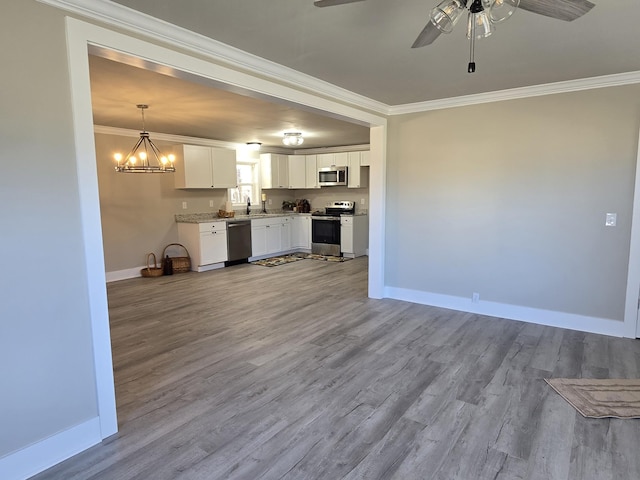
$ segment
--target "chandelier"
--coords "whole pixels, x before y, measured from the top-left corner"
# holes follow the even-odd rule
[[[467,36],[470,40],[470,57],[468,68],[469,73],[475,72],[475,63],[474,59],[475,49],[475,40],[487,37],[493,33],[496,24],[508,19],[515,11],[519,5],[520,0],[473,0],[468,10],[467,23]],[[463,14],[467,6],[468,0],[444,0],[433,9],[430,16],[431,23],[443,33],[450,33]]]
[[[291,146],[296,146],[301,145],[304,141],[303,137],[301,132],[285,132],[282,140],[284,145]]]
[[[145,130],[144,117],[144,111],[149,106],[145,104],[138,104],[136,107],[140,109],[142,118],[142,130],[140,133],[140,137],[128,155],[123,159],[122,153],[115,153],[114,158],[116,162],[115,171],[125,173],[158,173],[175,172],[174,162],[176,157],[172,154],[164,156],[149,137],[149,133]],[[154,156],[155,164],[150,164],[150,156]]]

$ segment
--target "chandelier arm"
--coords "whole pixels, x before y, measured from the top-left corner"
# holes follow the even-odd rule
[[[129,160],[134,154],[136,152],[140,145],[143,141],[144,137],[142,135],[138,140],[137,142],[126,157],[123,163],[126,164]]]

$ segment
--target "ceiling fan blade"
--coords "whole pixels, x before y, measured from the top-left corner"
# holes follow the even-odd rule
[[[519,8],[538,14],[557,19],[568,21],[572,21],[582,16],[591,10],[595,5],[587,0],[520,0]]]
[[[430,21],[429,21],[418,36],[414,42],[411,48],[417,48],[429,45],[435,41],[442,32]]]
[[[318,7],[325,7],[345,4],[358,2],[361,1],[365,1],[363,0],[316,0],[315,2],[314,0],[314,5]]]

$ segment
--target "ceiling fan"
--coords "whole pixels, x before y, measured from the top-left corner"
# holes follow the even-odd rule
[[[587,0],[444,0],[432,9],[429,21],[413,43],[412,48],[417,48],[429,45],[437,39],[441,33],[450,33],[464,12],[468,7],[467,37],[471,40],[470,59],[468,67],[469,74],[475,72],[474,52],[475,40],[489,36],[493,31],[493,25],[509,18],[514,12],[518,8],[549,17],[566,21],[572,21],[584,15],[593,8],[594,4]],[[365,0],[315,0],[314,5],[318,7],[325,7],[358,2]]]

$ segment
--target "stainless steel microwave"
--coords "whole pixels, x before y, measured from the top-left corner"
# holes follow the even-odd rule
[[[332,166],[330,167],[323,167],[318,170],[318,182],[320,186],[338,186],[347,185],[347,166]]]

